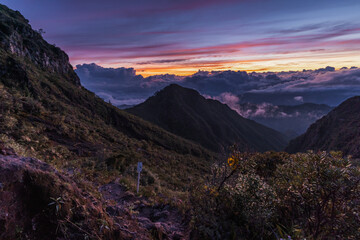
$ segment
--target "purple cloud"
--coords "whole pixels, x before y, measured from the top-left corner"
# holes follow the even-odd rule
[[[176,83],[186,87],[195,89],[209,98],[213,98],[228,104],[232,109],[237,109],[239,103],[243,103],[248,101],[258,103],[266,102],[277,105],[280,104],[298,104],[302,102],[309,102],[324,103],[332,105],[336,105],[346,98],[355,95],[356,91],[360,90],[360,70],[355,68],[351,69],[334,70],[332,67],[328,67],[315,70],[310,70],[287,72],[279,72],[249,73],[242,71],[200,71],[190,76],[185,77],[172,74],[157,75],[146,77],[137,74],[133,68],[105,68],[92,64],[77,65],[76,71],[80,78],[84,86],[97,93],[100,92],[109,94],[115,99],[119,100],[132,99],[145,99],[164,87],[172,83]]]

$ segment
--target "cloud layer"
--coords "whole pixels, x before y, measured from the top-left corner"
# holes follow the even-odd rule
[[[294,105],[309,102],[329,105],[334,106],[349,97],[360,94],[360,69],[355,68],[336,70],[330,67],[314,70],[307,70],[292,72],[283,72],[249,73],[242,71],[200,71],[190,76],[185,77],[168,74],[145,77],[138,75],[134,69],[130,68],[104,68],[94,64],[77,65],[76,71],[80,78],[83,85],[92,91],[102,96],[105,100],[109,100],[116,105],[120,103],[125,104],[134,104],[139,103],[171,83],[176,83],[180,85],[198,90],[201,94],[217,99],[227,104],[234,109],[236,109],[235,105],[248,102],[259,104],[268,103],[275,105]]]
[[[2,0],[4,4],[22,12],[35,29],[43,28],[46,32],[44,38],[66,50],[73,65],[94,62],[101,66],[134,68],[144,76],[163,74],[191,75],[199,69],[206,70],[245,70],[268,71],[299,70],[305,68],[316,68],[332,65],[338,68],[344,65],[348,66],[360,64],[360,20],[358,16],[360,11],[360,2],[356,0],[300,0],[285,1],[281,0],[187,0],[177,1],[155,0],[139,0],[133,1],[117,0],[97,1],[93,0],[61,1],[38,0],[36,4],[27,0]]]

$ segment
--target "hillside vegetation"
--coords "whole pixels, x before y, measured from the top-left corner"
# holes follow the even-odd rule
[[[257,153],[252,154],[244,153],[234,150],[226,162],[220,162],[212,166],[212,177],[207,181],[195,187],[190,198],[193,213],[194,223],[193,239],[351,239],[360,239],[360,209],[359,205],[360,191],[360,170],[358,166],[352,164],[352,160],[348,158],[343,158],[340,152],[320,152],[316,153],[312,152],[293,154],[270,152],[261,154]]]
[[[174,190],[183,190],[190,180],[187,173],[194,177],[200,177],[206,172],[207,161],[211,161],[213,154],[195,144],[174,135],[152,124],[112,106],[81,86],[79,80],[68,60],[68,56],[60,49],[44,41],[40,33],[33,30],[26,19],[18,12],[11,10],[0,4],[0,140],[14,148],[18,154],[29,156],[35,156],[56,166],[67,169],[90,179],[94,177],[105,178],[109,175],[135,175],[132,167],[136,165],[136,161],[143,161],[146,169],[160,189],[162,185],[172,186]],[[158,168],[159,164],[164,168]]]

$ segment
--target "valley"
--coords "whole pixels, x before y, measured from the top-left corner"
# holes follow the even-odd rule
[[[252,72],[229,70],[199,71],[190,75],[161,74],[144,77],[131,68],[119,67],[102,67],[94,63],[73,66],[74,52],[68,53],[48,42],[44,30],[35,30],[21,13],[0,3],[0,239],[8,240],[19,239],[97,239],[183,240],[194,239],[360,239],[360,217],[360,140],[360,98],[356,88],[359,70],[355,67],[337,69],[328,67],[310,70],[279,72]],[[139,161],[143,164],[139,181],[140,191],[136,192]],[[189,60],[154,60],[154,61],[175,63]],[[186,55],[190,52],[205,51],[201,48],[181,53]],[[142,61],[139,65],[150,64]]]

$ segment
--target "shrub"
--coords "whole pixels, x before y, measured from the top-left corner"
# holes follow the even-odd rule
[[[192,224],[193,230],[192,234],[194,238],[205,239],[277,239],[281,238],[302,239],[360,239],[360,209],[359,205],[360,193],[359,189],[360,175],[359,168],[352,166],[351,159],[343,158],[341,153],[312,152],[289,155],[285,153],[260,153],[247,154],[234,151],[225,163],[213,165],[212,177],[193,189],[190,196],[193,218]]]
[[[360,197],[359,187],[360,175],[358,168],[352,167],[350,159],[342,158],[341,153],[337,153],[333,152],[329,154],[325,152],[315,153],[310,152],[296,154],[291,156],[288,161],[277,169],[274,182],[280,201],[279,211],[284,222],[293,232],[297,230],[301,236],[310,239],[328,239],[332,238],[339,239],[359,239],[360,235],[359,231],[360,225],[360,209],[358,204]]]

